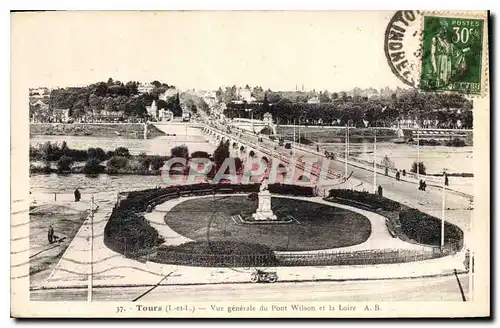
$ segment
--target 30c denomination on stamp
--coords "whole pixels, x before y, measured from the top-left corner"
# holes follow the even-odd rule
[[[483,31],[484,19],[453,18],[449,17],[424,16],[424,24],[422,46],[423,51],[420,88],[425,91],[453,91],[468,94],[477,94],[481,93]]]

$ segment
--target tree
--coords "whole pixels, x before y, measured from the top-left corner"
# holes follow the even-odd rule
[[[108,174],[116,174],[120,172],[120,170],[126,168],[128,161],[129,160],[125,157],[119,156],[113,156],[107,161],[106,165],[106,169]]]
[[[97,174],[101,172],[101,168],[99,160],[95,158],[88,159],[84,167],[83,172],[86,174]]]
[[[269,103],[267,97],[267,93],[265,93],[264,96],[262,107],[262,112],[265,113],[269,111],[269,106],[270,108]]]
[[[425,175],[426,173],[426,168],[423,162],[419,162],[419,174]],[[417,173],[417,162],[415,161],[412,163],[411,172],[416,173]]]
[[[329,103],[331,101],[329,92],[326,89],[324,92],[320,92],[319,97],[320,104],[321,103]]]
[[[213,155],[214,159],[215,166],[218,168],[222,165],[226,158],[230,156],[229,144],[229,140],[225,142],[221,140],[216,150],[215,150]]]
[[[90,147],[89,149],[88,147],[87,154],[87,158],[90,159],[95,158],[96,156],[96,149],[92,147]]]
[[[187,146],[185,145],[179,145],[181,146],[177,146],[171,149],[171,157],[182,158],[188,159],[189,157],[189,151]]]
[[[99,161],[103,161],[106,160],[107,157],[105,152],[102,148],[98,147],[96,148],[95,149],[95,159],[96,157]]]
[[[150,83],[157,88],[158,88],[162,87],[162,83],[156,80]]]
[[[61,156],[57,162],[58,173],[65,173],[71,171],[71,167],[73,163],[73,158],[64,155],[62,156]]]

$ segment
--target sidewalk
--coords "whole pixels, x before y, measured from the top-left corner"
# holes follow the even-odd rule
[[[231,283],[245,283],[249,281],[252,268],[211,268],[169,265],[150,262],[143,263],[123,256],[110,250],[103,244],[103,231],[110,214],[110,206],[99,210],[94,217],[93,262],[91,268],[90,237],[91,231],[89,221],[84,224],[47,280],[43,283],[41,288],[86,287],[89,282],[89,273],[93,273],[93,286],[155,285],[165,276],[170,274],[164,283],[169,285]],[[463,270],[463,253],[458,255],[417,262],[395,264],[360,266],[287,267],[265,268],[277,272],[280,281],[340,280],[389,279],[409,278],[452,274],[455,269],[459,271]]]

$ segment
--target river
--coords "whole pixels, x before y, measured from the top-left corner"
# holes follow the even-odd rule
[[[66,141],[69,148],[86,149],[90,147],[100,147],[106,151],[113,150],[117,147],[126,147],[133,155],[143,152],[147,154],[170,155],[171,148],[183,144],[187,145],[190,152],[199,151],[206,151],[213,154],[215,147],[207,142],[199,129],[179,126],[168,130],[176,136],[163,136],[146,140],[138,139],[112,138],[85,136],[33,136],[30,140],[31,145],[46,142],[61,142]],[[163,184],[159,176],[145,176],[123,175],[115,176],[101,175],[95,178],[78,175],[61,176],[54,174],[50,175],[36,174],[31,176],[30,181],[32,193],[62,193],[71,192],[78,188],[84,193],[134,190],[155,187]],[[451,148],[438,146],[434,147],[420,146],[420,160],[424,162],[428,173],[440,173],[444,167],[450,172],[459,172],[472,173],[473,164],[472,147]],[[378,142],[377,147],[377,161],[380,162],[386,154],[395,164],[396,168],[410,170],[412,162],[417,158],[417,147],[413,145]],[[350,156],[373,162],[373,143],[369,142],[350,144]],[[345,145],[342,143],[322,144],[322,149],[337,152],[344,153]]]

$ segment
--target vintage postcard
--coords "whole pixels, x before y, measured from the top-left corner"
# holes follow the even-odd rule
[[[106,11],[15,12],[11,14],[12,175],[11,234],[11,313],[13,317],[190,318],[243,318],[490,317],[490,171],[488,11],[397,11]]]

